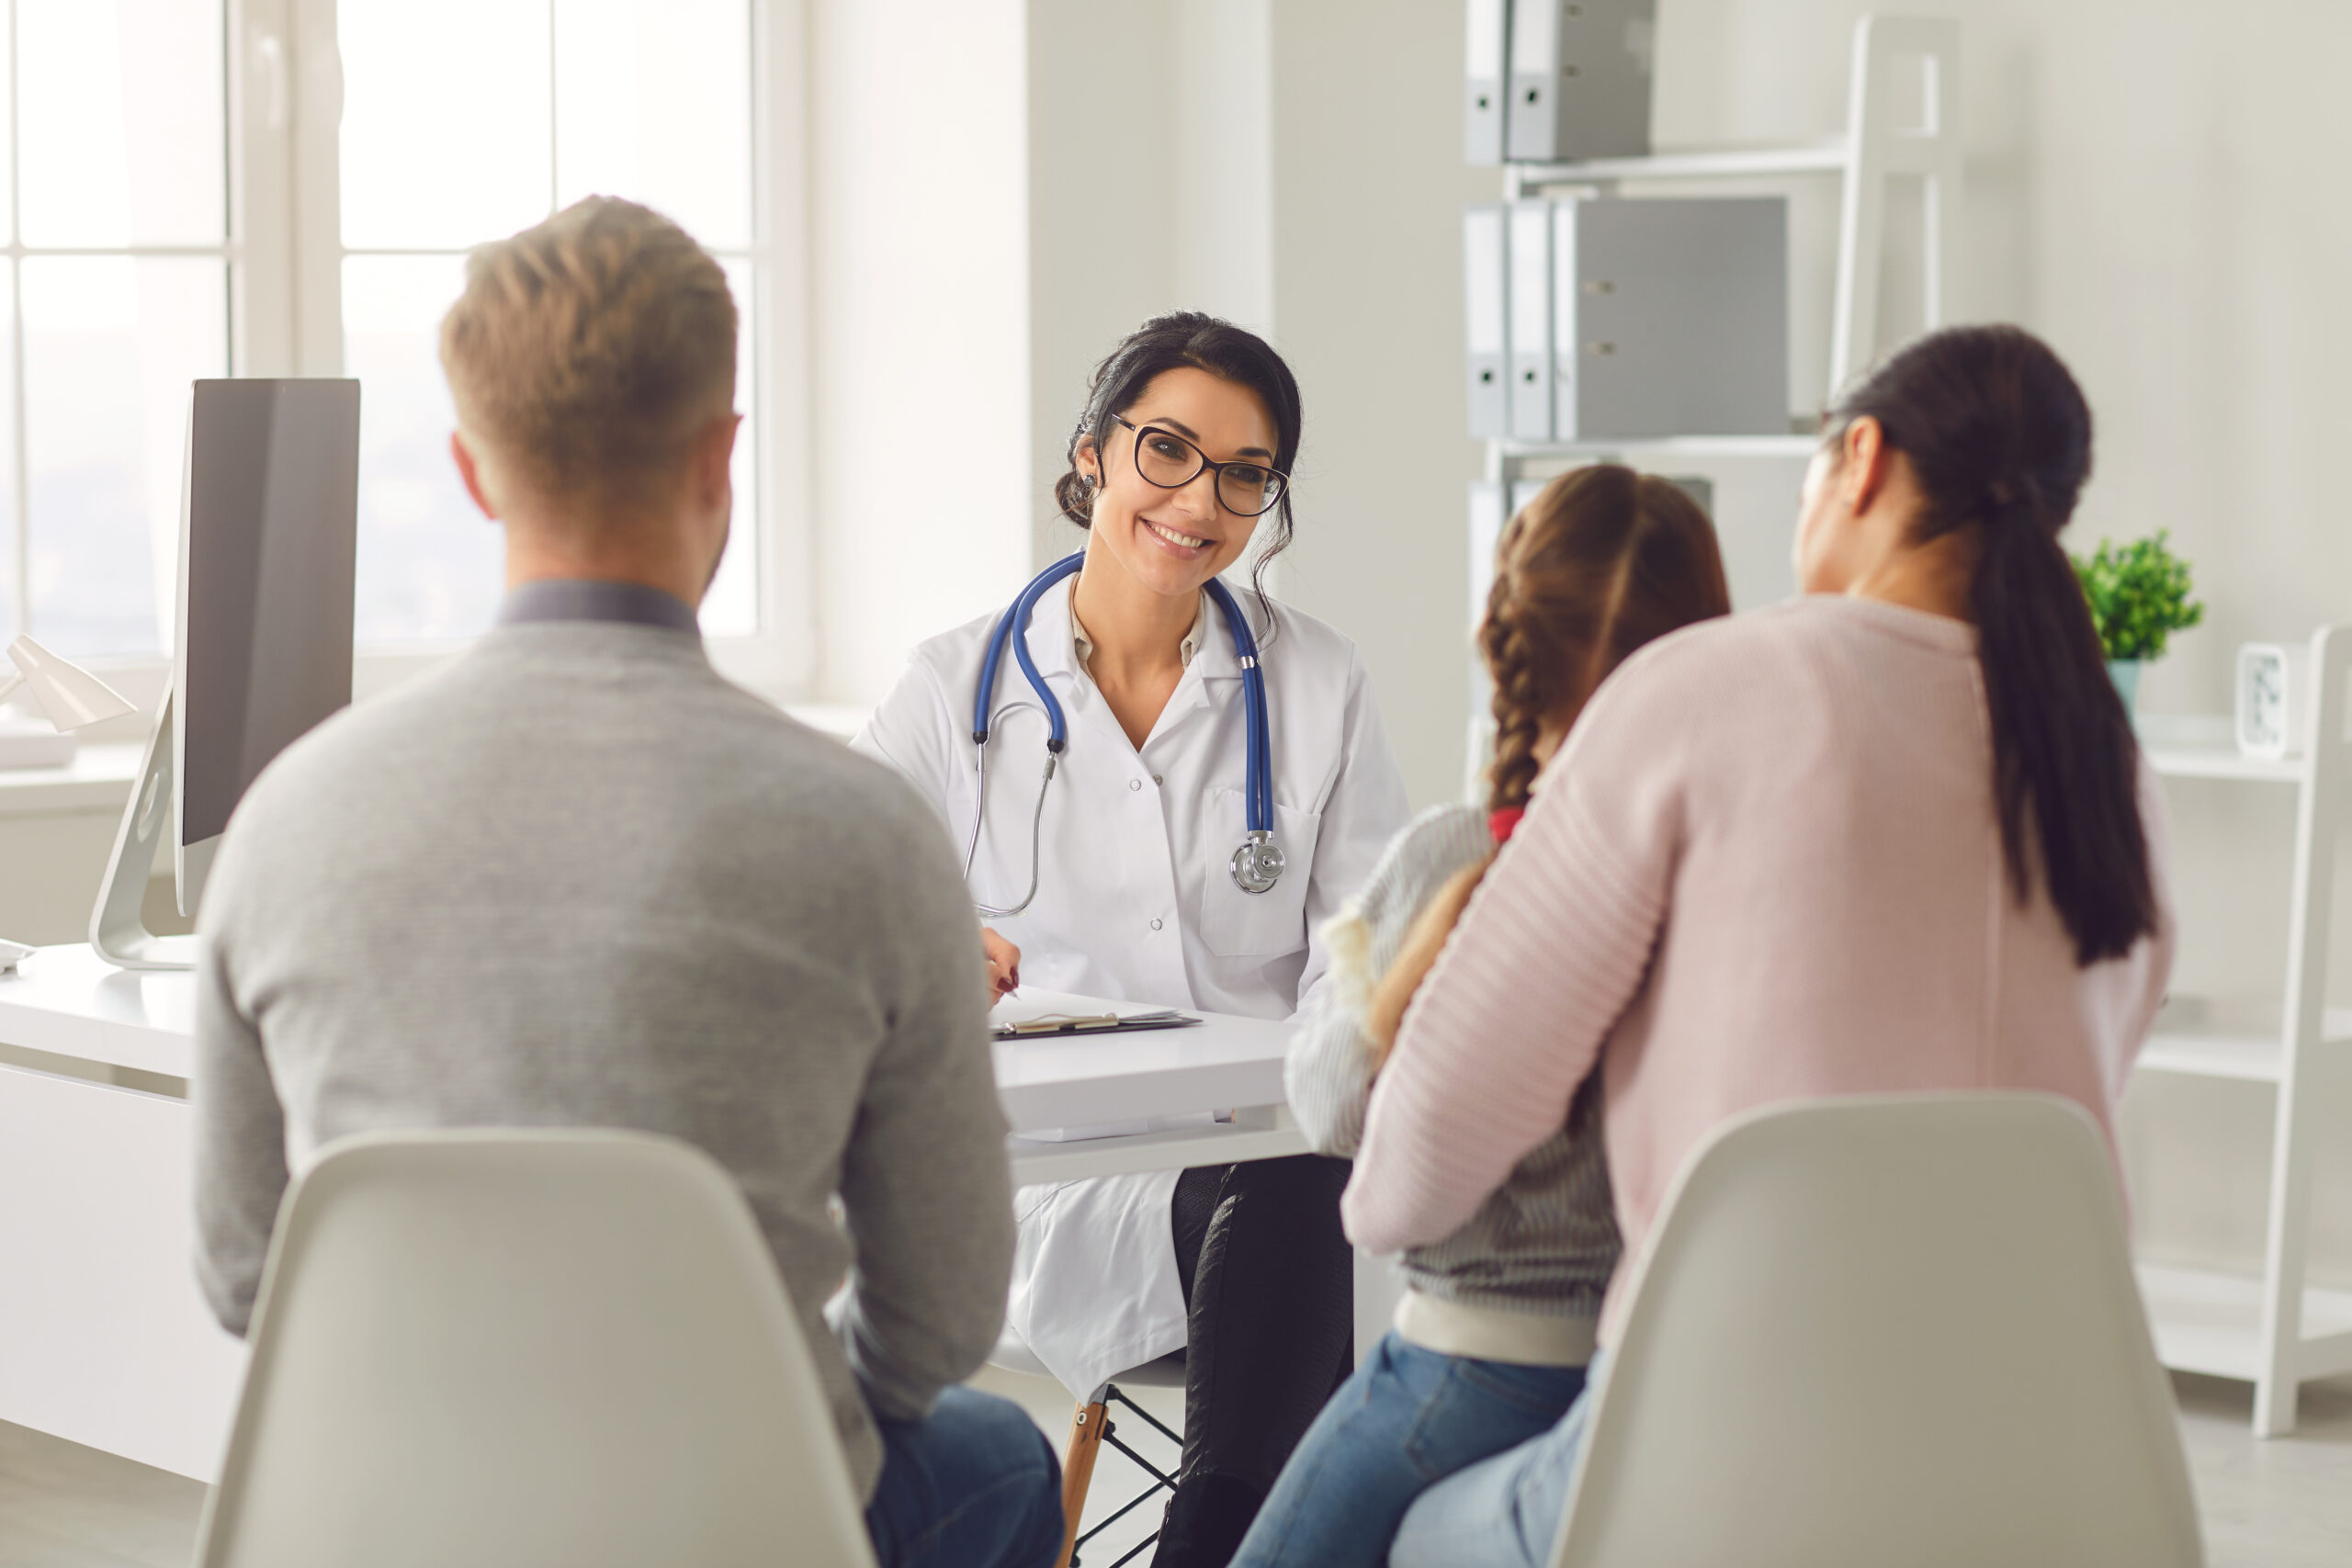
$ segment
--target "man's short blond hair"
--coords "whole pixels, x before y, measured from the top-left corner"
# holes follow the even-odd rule
[[[477,247],[468,260],[466,288],[441,324],[441,356],[462,430],[487,446],[502,471],[549,501],[630,503],[676,471],[695,433],[731,407],[736,378],[738,311],[721,268],[681,227],[643,206],[594,196],[508,239]]]

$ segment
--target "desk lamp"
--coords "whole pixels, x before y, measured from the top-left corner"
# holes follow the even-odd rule
[[[0,679],[0,702],[4,702],[22,687],[28,688],[51,727],[61,734],[133,712],[134,705],[96,676],[43,648],[28,637],[19,636],[6,649],[16,672]],[[0,765],[43,765],[40,761],[8,760]],[[70,759],[70,750],[49,761],[61,761]]]
[[[0,702],[4,702],[21,687],[28,688],[58,736],[40,735],[38,730],[0,720],[0,767],[58,765],[72,759],[71,742],[65,742],[62,753],[54,749],[65,732],[134,712],[133,705],[98,678],[41,647],[27,636],[12,640],[6,651],[16,671],[0,679]],[[32,950],[21,944],[0,939],[0,974],[7,973]],[[42,743],[29,749],[24,743],[28,740]]]

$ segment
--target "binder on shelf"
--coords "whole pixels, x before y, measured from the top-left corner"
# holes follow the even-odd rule
[[[1592,197],[1554,203],[1553,272],[1555,441],[1581,443],[1694,435],[1786,434],[1789,427],[1787,224],[1785,197],[1666,199]]]
[[[1475,438],[1499,439],[1510,434],[1507,246],[1505,206],[1499,204],[1476,204],[1465,209],[1464,219],[1464,294],[1466,310],[1468,432]]]
[[[1469,486],[1469,625],[1474,631],[1484,619],[1493,582],[1496,555],[1501,534],[1510,515],[1505,507],[1505,486],[1494,480],[1475,480]]]
[[[1529,198],[1510,204],[1508,275],[1510,287],[1508,321],[1510,353],[1510,429],[1515,438],[1542,442],[1551,438],[1555,426],[1554,411],[1553,202]]]
[[[1469,601],[1470,625],[1474,631],[1484,618],[1494,579],[1496,559],[1501,537],[1510,521],[1524,509],[1546,488],[1549,479],[1521,479],[1507,486],[1496,481],[1476,479],[1469,486]]]
[[[1465,65],[1465,161],[1472,165],[1495,165],[1504,162],[1507,102],[1510,87],[1508,62],[1509,20],[1512,0],[1467,0],[1467,30]]]
[[[1510,94],[1506,137],[1507,156],[1513,162],[1547,162],[1648,154],[1657,0],[1517,0],[1510,9],[1508,44]]]

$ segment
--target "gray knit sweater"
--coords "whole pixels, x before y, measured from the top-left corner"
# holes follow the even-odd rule
[[[1575,1095],[1566,1125],[1524,1158],[1465,1225],[1442,1242],[1404,1253],[1401,1266],[1413,1291],[1490,1310],[1593,1321],[1621,1250],[1606,1164],[1597,1074]],[[1373,1083],[1372,1045],[1363,1028],[1372,987],[1393,963],[1418,913],[1453,874],[1485,857],[1493,847],[1484,811],[1470,806],[1432,807],[1393,839],[1352,905],[1327,927],[1334,976],[1301,1013],[1286,1063],[1286,1089],[1293,1111],[1320,1153],[1352,1157],[1358,1151]]]
[[[288,750],[256,782],[231,824],[205,897],[194,1100],[200,1281],[224,1325],[243,1332],[287,1173],[331,1139],[366,1130],[460,1125],[605,1125],[671,1134],[711,1153],[742,1185],[807,1333],[855,1478],[869,1492],[881,1462],[873,1416],[911,1418],[978,1366],[999,1334],[1014,1240],[1009,1175],[985,1023],[981,960],[961,882],[929,809],[897,775],[784,716],[713,672],[693,631],[576,620],[500,626],[452,666],[336,716]],[[847,1278],[834,1328],[824,1305]]]

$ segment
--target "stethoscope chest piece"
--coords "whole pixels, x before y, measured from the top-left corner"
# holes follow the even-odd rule
[[[1255,896],[1269,892],[1275,885],[1287,866],[1285,854],[1272,840],[1271,831],[1250,830],[1232,858],[1231,874],[1235,884],[1243,893]]]

